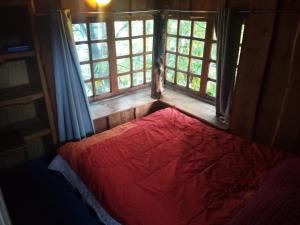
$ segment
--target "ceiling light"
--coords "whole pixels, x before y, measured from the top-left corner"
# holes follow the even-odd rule
[[[106,5],[110,3],[112,1],[110,0],[96,0],[96,3],[100,5]]]

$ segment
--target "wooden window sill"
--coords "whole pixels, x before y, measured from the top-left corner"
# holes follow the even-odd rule
[[[192,97],[183,94],[169,89],[165,89],[163,96],[159,101],[170,106],[174,106],[181,111],[215,127],[220,129],[227,130],[228,126],[219,121],[216,116],[215,110],[215,106],[201,101]],[[126,95],[123,95],[96,102],[91,103],[90,108],[93,121],[113,114],[124,111],[158,101],[150,97],[151,93],[151,88],[149,87],[147,88],[138,90]]]

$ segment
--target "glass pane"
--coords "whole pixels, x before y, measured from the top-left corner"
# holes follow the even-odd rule
[[[241,30],[240,43],[241,44],[242,44],[244,35],[245,25],[246,24],[242,24]]]
[[[154,28],[154,21],[152,20],[146,20],[146,35],[149,35],[153,34]]]
[[[185,38],[179,38],[179,44],[178,49],[179,53],[180,53],[184,54],[189,55],[190,45],[190,40]]]
[[[192,43],[192,55],[195,56],[199,57],[203,57],[204,47],[204,42],[202,41],[193,40]]]
[[[133,69],[134,71],[138,70],[143,69],[144,63],[143,58],[144,60],[143,55],[138,56],[132,57]]]
[[[87,32],[86,25],[85,23],[81,23],[79,24],[73,24],[72,27],[74,37],[74,41],[76,42],[81,41],[87,41]]]
[[[94,96],[93,95],[93,90],[92,83],[90,82],[86,83],[85,84],[85,90],[88,97]]]
[[[107,39],[106,23],[104,22],[100,22],[96,23],[90,23],[90,28],[91,40],[103,40]]]
[[[191,76],[189,86],[189,88],[195,91],[200,91],[200,85],[201,79],[198,77]]]
[[[177,38],[173,37],[168,37],[167,40],[167,50],[172,52],[176,52],[177,40]]]
[[[239,64],[240,58],[241,48],[240,46],[239,49],[237,61],[237,67]]]
[[[194,23],[194,27],[193,36],[197,38],[200,38],[205,39],[206,29],[206,22],[202,21],[195,21]]]
[[[187,84],[187,74],[185,73],[177,72],[177,84],[181,86],[186,86]]]
[[[91,79],[91,75],[90,64],[84,64],[79,67],[81,67],[82,77],[83,75],[83,80],[89,80]]]
[[[131,21],[131,28],[132,36],[138,36],[143,35],[143,21],[141,20],[137,20],[135,21]]]
[[[129,74],[127,75],[119,76],[118,79],[118,88],[120,89],[129,88],[131,84],[131,79]]]
[[[140,38],[136,39],[132,39],[132,53],[135,54],[142,53],[143,51],[143,44],[144,46],[143,42],[143,38]]]
[[[209,70],[208,77],[212,79],[216,80],[216,76],[217,78],[216,73],[216,63],[210,63],[209,66]]]
[[[109,79],[105,79],[103,80],[99,80],[95,81],[96,95],[103,94],[101,93],[106,93],[110,92],[110,81]]]
[[[166,80],[170,82],[174,83],[175,77],[175,71],[174,70],[166,69]]]
[[[95,43],[91,45],[92,51],[92,56],[93,60],[100,59],[108,58],[108,49],[106,41],[105,43]]]
[[[109,65],[108,61],[104,61],[102,62],[98,62],[93,64],[94,70],[94,77],[97,78],[105,77],[109,76]]]
[[[178,56],[178,65],[177,65],[179,70],[186,71],[188,71],[189,58],[188,57]]]
[[[114,24],[115,32],[115,36],[116,38],[129,37],[129,25],[128,21],[115,21]]]
[[[124,40],[120,41],[116,41],[116,55],[119,56],[129,55],[129,40]]]
[[[146,82],[148,82],[146,83],[151,82],[152,78],[152,70],[147,70],[146,73]]]
[[[77,54],[80,62],[84,61],[88,61],[89,59],[89,49],[87,44],[78,44],[80,45],[76,45]]]
[[[121,59],[117,59],[117,72],[118,74],[128,72],[130,71],[130,58],[123,58]]]
[[[146,52],[149,52],[153,50],[153,37],[147,37],[146,40]]]
[[[213,33],[213,40],[216,41],[217,40],[216,31],[215,27],[214,26]]]
[[[216,43],[213,43],[211,49],[211,56],[210,56],[212,60],[216,60],[217,56],[217,47]]]
[[[166,65],[169,67],[175,68],[176,59],[176,55],[168,53],[166,55]]]
[[[167,32],[168,34],[172,34],[177,35],[178,20],[172,19],[168,19]]]
[[[202,73],[202,60],[198,59],[191,58],[193,59],[191,59],[190,72],[194,74],[201,75]]]
[[[208,81],[207,84],[206,93],[207,95],[212,97],[216,97],[216,83],[211,81]]]
[[[184,36],[191,36],[191,21],[189,20],[181,20],[180,23],[179,35]]]
[[[135,86],[140,85],[144,83],[144,72],[139,72],[137,73],[133,73],[133,86]]]
[[[152,68],[152,54],[147,54],[146,57],[146,68]]]

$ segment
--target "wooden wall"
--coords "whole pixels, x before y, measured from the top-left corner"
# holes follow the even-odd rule
[[[275,13],[257,13],[248,15],[246,21],[246,27],[242,52],[240,62],[239,71],[234,94],[231,114],[230,131],[236,134],[249,139],[272,146],[283,148],[293,151],[300,148],[300,113],[299,104],[297,101],[300,96],[299,79],[299,63],[293,66],[292,77],[292,82],[289,84],[287,80],[291,67],[290,62],[295,35],[299,20],[299,14]],[[115,11],[146,10],[155,9],[208,10],[216,10],[221,7],[228,6],[244,10],[300,10],[300,1],[293,0],[184,0],[113,0],[112,5],[102,10]],[[50,1],[36,0],[41,12],[47,11],[51,8],[69,8],[72,12],[93,11],[95,10],[82,0],[60,0]],[[45,59],[49,65],[45,69],[51,83],[52,78],[51,69],[51,63],[48,58],[49,46],[44,49]],[[46,30],[46,26],[40,25],[41,37]],[[298,50],[295,52],[300,52],[299,45],[294,44]],[[284,94],[286,94],[288,100],[284,101]],[[49,44],[47,39],[45,45]]]

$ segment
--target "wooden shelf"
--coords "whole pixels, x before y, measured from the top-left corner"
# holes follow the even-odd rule
[[[30,119],[18,122],[10,125],[4,126],[0,128],[0,133],[4,134],[8,132],[12,132],[14,131],[19,132],[24,139],[26,141],[27,141],[41,137],[45,136],[49,134],[50,134],[50,128],[46,126],[37,118],[32,118],[34,119]]]
[[[14,60],[18,60],[20,59],[33,57],[35,54],[36,53],[32,50],[28,50],[30,51],[25,51],[13,53],[1,53],[0,56],[0,64],[1,64],[7,61]]]
[[[43,92],[37,88],[32,87],[29,85],[21,85],[19,86],[18,86],[7,88],[0,90],[0,107],[3,107],[11,105],[22,104],[27,104],[36,100],[43,98]]]

